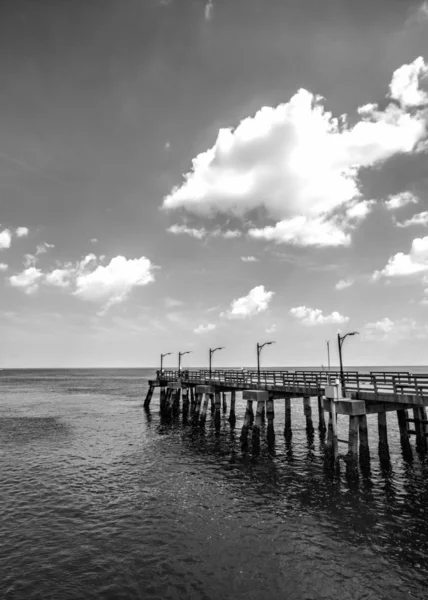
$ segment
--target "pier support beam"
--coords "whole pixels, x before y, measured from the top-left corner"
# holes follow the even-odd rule
[[[227,399],[226,392],[223,392],[222,395],[222,407],[223,413],[227,413]]]
[[[165,387],[161,387],[160,390],[160,398],[159,409],[161,413],[164,412],[165,408],[166,393],[166,389]]]
[[[257,403],[257,407],[256,412],[255,419],[252,431],[252,437],[253,449],[259,448],[260,444],[260,432],[262,421],[262,413],[265,407],[265,401],[259,400]]]
[[[397,416],[400,433],[400,439],[402,447],[405,452],[411,452],[411,447],[409,437],[407,422],[407,417],[408,413],[406,409],[397,410]]]
[[[322,396],[318,396],[317,400],[318,406],[319,421],[319,425],[318,427],[320,431],[326,431],[325,414],[323,404],[323,398]]]
[[[313,425],[312,416],[311,399],[308,395],[303,398],[304,412],[306,420],[306,429],[308,433],[313,433],[314,429]]]
[[[183,388],[182,391],[182,398],[183,418],[187,417],[189,409],[189,389],[187,388]]]
[[[382,455],[389,453],[388,446],[388,441],[387,420],[387,416],[386,412],[378,412],[378,427],[379,449],[379,453]]]
[[[352,460],[356,460],[358,456],[358,449],[359,427],[359,416],[349,416],[349,440],[348,457]]]
[[[153,394],[155,386],[154,385],[150,385],[144,402],[144,408],[149,408],[150,404]]]
[[[289,439],[292,435],[291,422],[291,399],[289,398],[285,398],[285,421],[284,436]]]
[[[274,413],[274,403],[273,396],[269,393],[269,397],[266,403],[267,428],[267,434],[268,446],[271,447],[273,446],[275,442],[274,419],[275,414]]]
[[[205,424],[207,413],[208,408],[209,396],[206,392],[205,394],[202,394],[203,400],[200,415],[200,422],[203,426]]]
[[[221,396],[219,391],[215,391],[215,413],[214,418],[216,430],[220,428],[221,420]]]
[[[415,428],[416,440],[417,449],[421,451],[425,451],[426,447],[426,438],[424,434],[425,430],[425,424],[422,422],[424,421],[422,408],[418,406],[413,408],[413,415]]]
[[[252,406],[253,400],[247,400],[246,411],[245,411],[243,427],[242,427],[240,439],[243,444],[246,445],[248,441],[248,435],[249,429],[251,425],[253,412]]]
[[[235,407],[236,401],[236,391],[232,389],[231,394],[231,401],[230,406],[229,421],[232,427],[235,425],[236,421]]]
[[[190,411],[192,415],[195,409],[195,391],[194,387],[191,387],[190,390]]]
[[[363,459],[367,459],[369,455],[368,431],[367,420],[366,414],[358,416],[358,423],[360,446],[360,457]]]

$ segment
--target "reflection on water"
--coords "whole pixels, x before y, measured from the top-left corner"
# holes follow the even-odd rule
[[[325,458],[325,438],[317,430],[307,435],[301,402],[292,401],[293,436],[285,440],[282,401],[275,403],[275,443],[270,448],[266,441],[266,424],[262,427],[260,448],[240,448],[243,402],[238,398],[236,428],[232,428],[225,416],[218,432],[209,414],[204,428],[179,415],[169,420],[159,416],[157,393],[147,414],[142,408],[149,371],[71,371],[43,373],[0,374],[0,470],[2,477],[2,510],[0,514],[0,599],[186,598],[227,599],[380,599],[425,598],[428,594],[428,523],[425,515],[428,498],[428,467],[426,458],[414,449],[411,456],[402,452],[393,413],[388,416],[390,451],[379,455],[376,420],[369,417],[370,459],[362,456],[358,471],[348,468],[343,457],[337,470]],[[339,419],[339,435],[344,437],[347,424]]]

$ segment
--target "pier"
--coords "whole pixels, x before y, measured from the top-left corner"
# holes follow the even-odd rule
[[[155,390],[159,387],[159,407],[162,414],[166,416],[179,413],[181,404],[184,419],[190,418],[204,426],[210,408],[216,428],[221,426],[221,414],[227,413],[229,406],[229,421],[232,427],[236,422],[236,393],[241,391],[245,406],[240,440],[243,446],[248,445],[250,436],[253,447],[257,448],[260,443],[261,424],[267,421],[267,440],[270,445],[275,441],[275,405],[280,401],[284,401],[285,422],[283,434],[287,438],[291,438],[293,431],[291,419],[291,401],[301,400],[308,434],[314,432],[312,399],[317,399],[318,429],[327,435],[326,451],[336,462],[339,456],[339,444],[344,445],[347,458],[352,461],[368,453],[368,434],[367,415],[377,414],[378,423],[379,453],[388,456],[388,441],[387,412],[396,412],[402,450],[411,453],[410,436],[415,436],[417,450],[427,452],[428,434],[428,423],[426,409],[428,405],[428,374],[413,374],[409,372],[396,372],[374,371],[363,373],[357,371],[331,372],[311,370],[281,371],[185,370],[163,370],[157,372],[157,379],[149,381],[149,389],[143,404],[148,410]],[[338,415],[345,415],[349,420],[348,439],[338,438],[337,422]]]

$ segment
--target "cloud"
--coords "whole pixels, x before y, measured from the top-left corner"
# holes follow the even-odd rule
[[[174,224],[167,229],[168,232],[178,235],[185,234],[198,239],[203,239],[207,235],[207,231],[203,228],[198,229],[196,228],[190,228],[185,225]]]
[[[412,217],[402,222],[395,222],[396,227],[404,228],[415,225],[419,225],[428,226],[428,211],[423,211],[423,212],[416,214]]]
[[[213,0],[208,0],[205,6],[204,15],[206,21],[207,21],[211,20],[213,16],[213,12],[214,8]]]
[[[389,342],[412,338],[413,339],[425,339],[428,334],[428,330],[426,325],[418,325],[414,319],[410,318],[404,318],[393,321],[386,316],[378,321],[366,323],[362,330],[363,338],[368,341],[389,341]]]
[[[428,66],[421,56],[409,64],[405,64],[394,72],[390,85],[390,96],[399,102],[403,108],[411,107],[422,106],[428,103],[428,94],[419,88],[419,84],[420,80],[428,75]]]
[[[181,306],[184,304],[182,301],[169,297],[166,297],[164,301],[165,303],[166,308],[172,308],[176,307]]]
[[[389,259],[387,264],[382,270],[373,272],[372,279],[376,280],[385,277],[395,277],[412,275],[428,271],[428,236],[421,238],[415,238],[412,242],[410,252],[407,254],[400,252],[396,254]]]
[[[335,286],[336,289],[338,290],[342,290],[348,288],[353,285],[353,284],[355,280],[350,278],[345,278],[347,279],[342,279],[337,282]]]
[[[221,317],[225,317],[229,319],[241,319],[253,316],[262,312],[266,311],[275,292],[270,291],[266,291],[263,285],[252,288],[248,294],[249,295],[233,300],[229,310],[220,314]]]
[[[385,207],[389,210],[395,210],[409,204],[415,204],[419,201],[417,197],[412,193],[408,191],[404,191],[395,195],[390,195],[388,200],[385,203]]]
[[[24,227],[20,226],[22,227],[17,227],[15,231],[17,237],[24,237],[28,236],[29,232],[29,229],[26,227]]]
[[[362,199],[358,175],[362,169],[378,166],[394,155],[416,151],[426,136],[426,113],[421,110],[407,110],[407,105],[399,105],[393,100],[381,110],[377,104],[367,104],[359,109],[359,116],[355,125],[349,126],[346,115],[336,118],[324,108],[321,98],[302,88],[288,102],[274,107],[263,107],[254,116],[243,119],[235,129],[229,128],[220,129],[214,145],[193,159],[191,169],[184,177],[183,183],[173,188],[163,202],[163,209],[170,210],[181,208],[203,217],[221,213],[234,215],[241,218],[255,209],[264,209],[258,213],[265,222],[252,227],[249,232],[252,237],[299,245],[336,246],[349,244],[351,232],[373,207],[373,201]],[[408,95],[411,85],[399,87],[400,73],[393,75],[393,94]],[[411,72],[422,73],[418,58],[413,64],[407,66]]]
[[[76,289],[73,294],[81,299],[93,302],[102,303],[106,309],[113,305],[121,302],[125,300],[133,288],[146,285],[154,280],[153,271],[153,266],[148,258],[142,257],[139,259],[127,259],[121,255],[111,259],[109,264],[105,266],[98,265],[94,270],[90,271],[83,270],[79,272],[76,278]]]
[[[311,326],[316,325],[339,323],[345,323],[349,321],[349,317],[344,316],[335,311],[328,315],[323,315],[322,310],[318,309],[314,309],[304,306],[301,306],[290,309],[290,314],[302,322],[302,324]]]
[[[256,257],[252,256],[242,256],[241,259],[241,261],[246,262],[258,262],[258,259]]]
[[[98,239],[97,238],[93,238],[89,241],[93,244],[94,244],[98,243]]]
[[[8,269],[8,265],[4,263],[0,263],[0,271],[6,271]]]
[[[277,329],[277,328],[276,324],[273,324],[265,329],[266,333],[271,334],[269,333],[274,333]]]
[[[36,255],[42,254],[47,252],[50,249],[52,249],[56,247],[52,244],[48,244],[50,243],[43,242],[42,244],[37,245],[36,250]]]
[[[194,329],[194,333],[199,334],[207,333],[216,329],[216,325],[213,324],[201,325]]]
[[[4,230],[0,232],[0,250],[2,249],[6,249],[10,248],[11,244],[12,236],[11,231],[8,229],[4,229]]]
[[[230,239],[237,238],[242,236],[242,232],[238,230],[230,230],[222,231],[218,229],[213,231],[210,235],[214,237],[222,237],[226,239]]]
[[[74,264],[69,262],[59,266],[50,272],[45,273],[34,267],[34,263],[19,274],[9,277],[12,286],[21,288],[27,293],[32,293],[36,291],[40,283],[51,286],[70,290],[71,294],[84,301],[99,303],[104,311],[113,305],[124,301],[134,288],[144,286],[154,280],[153,271],[155,267],[148,258],[130,259],[120,256],[111,259],[110,263],[104,266],[100,264],[101,258],[97,258],[95,254],[89,254],[80,261]],[[30,264],[30,259],[37,260],[29,254],[26,265]]]
[[[41,270],[34,267],[29,267],[17,275],[14,275],[9,278],[10,284],[14,287],[20,288],[27,294],[32,294],[36,292],[39,286],[39,281],[43,278],[43,274]]]

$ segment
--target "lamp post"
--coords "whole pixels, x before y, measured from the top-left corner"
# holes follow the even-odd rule
[[[276,343],[275,341],[271,341],[261,344],[257,343],[257,367],[258,379],[258,383],[260,383],[260,355],[261,351],[264,346],[269,345]]]
[[[169,353],[165,353],[160,355],[161,356],[160,365],[160,375],[162,375],[163,369],[163,358],[167,356],[172,354],[170,351]]]
[[[209,377],[211,380],[212,364],[212,355],[218,350],[224,349],[224,347],[219,347],[212,349],[210,347],[209,352]]]
[[[178,365],[178,374],[180,378],[181,368],[181,357],[192,352],[193,351],[188,351],[184,352],[179,352],[178,354],[179,358]]]
[[[356,331],[352,332],[350,332],[342,336],[338,333],[337,335],[340,365],[340,375],[342,390],[342,395],[345,386],[344,385],[344,373],[343,369],[342,352],[342,346],[346,337],[356,335],[360,333]]]
[[[330,384],[330,347],[330,341],[326,341],[327,348],[328,364],[328,374],[327,378],[328,380],[328,384]]]

